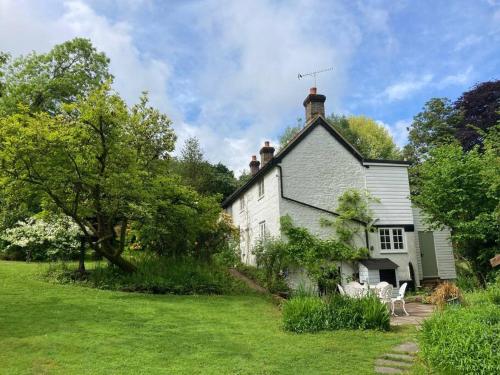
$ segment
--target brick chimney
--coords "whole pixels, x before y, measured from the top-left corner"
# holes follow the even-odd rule
[[[270,142],[266,140],[264,146],[263,146],[260,151],[261,161],[262,168],[263,167],[273,158],[274,154],[275,148],[270,146]]]
[[[305,114],[306,122],[305,120],[306,125],[314,118],[319,115],[325,116],[324,101],[325,103],[326,97],[323,95],[317,94],[317,90],[316,87],[311,87],[309,94],[304,101],[303,104],[305,108]]]
[[[257,159],[256,155],[253,155],[251,160],[249,164],[250,168],[250,171],[252,176],[256,174],[259,170],[260,163]]]

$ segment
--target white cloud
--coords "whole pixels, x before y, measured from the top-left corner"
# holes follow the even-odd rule
[[[406,99],[414,93],[422,89],[432,83],[433,75],[431,74],[426,74],[422,76],[415,78],[409,78],[389,86],[379,95],[380,99],[386,99],[391,102],[394,101]]]
[[[111,71],[115,77],[115,87],[128,102],[135,102],[143,90],[149,91],[152,103],[166,111],[174,111],[166,95],[166,86],[171,74],[171,69],[168,62],[143,57],[133,43],[133,28],[126,22],[113,22],[103,16],[99,15],[88,5],[82,1],[64,1],[63,7],[57,8],[58,12],[49,12],[38,2],[0,0],[0,50],[8,51],[14,55],[24,54],[34,50],[38,52],[44,52],[48,50],[55,44],[60,43],[75,37],[83,37],[90,38],[98,50],[104,51],[111,60]]]
[[[462,85],[462,86],[471,82],[473,70],[472,66],[469,66],[465,71],[460,73],[448,75],[443,78],[438,84],[438,87],[441,88],[452,85]]]
[[[273,137],[283,126],[284,119],[294,124],[297,113],[302,114],[302,102],[313,80],[297,80],[297,73],[333,66],[335,70],[318,77],[319,91],[327,95],[327,105],[330,111],[339,106],[339,96],[344,90],[349,59],[361,41],[361,32],[353,18],[339,5],[331,4],[328,13],[322,12],[322,8],[311,6],[310,1],[280,2],[258,0],[250,2],[215,1],[194,5],[190,17],[196,26],[197,33],[202,36],[202,48],[195,53],[203,58],[203,64],[192,79],[196,84],[191,90],[191,95],[200,99],[200,114],[194,124],[211,160],[223,160],[236,170],[246,168],[251,155],[257,153],[266,137]],[[207,137],[210,129],[215,136]]]
[[[380,120],[376,121],[378,124],[384,126],[389,132],[397,146],[401,148],[407,143],[408,137],[408,132],[407,128],[411,125],[412,121],[408,119],[398,121],[392,125],[390,125]]]

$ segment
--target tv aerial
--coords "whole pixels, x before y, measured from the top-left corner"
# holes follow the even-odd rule
[[[297,77],[299,80],[308,76],[312,76],[314,80],[314,87],[317,87],[317,80],[316,76],[321,73],[333,70],[333,67],[329,67],[329,68],[324,69],[308,73],[303,73],[305,74],[298,73]]]

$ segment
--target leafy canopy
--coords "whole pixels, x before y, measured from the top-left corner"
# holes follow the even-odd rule
[[[155,194],[153,180],[165,170],[165,157],[173,150],[175,137],[171,127],[171,121],[164,115],[147,105],[147,98],[143,97],[140,103],[129,110],[121,98],[105,84],[85,98],[79,98],[75,103],[62,105],[60,114],[53,116],[45,112],[30,113],[29,108],[22,106],[20,112],[0,119],[0,155],[2,184],[11,195],[29,190],[35,190],[42,198],[46,208],[63,212],[77,223],[89,241],[97,237],[96,251],[126,271],[134,268],[120,256],[124,249],[124,234],[128,221],[137,217],[140,212],[137,208]],[[116,225],[121,225],[120,234],[116,233]]]
[[[86,95],[106,82],[111,81],[113,76],[109,73],[109,60],[104,53],[97,52],[88,39],[76,38],[56,46],[47,53],[43,54],[32,53],[12,60],[6,54],[0,54],[0,115],[7,115],[17,112],[19,103],[27,106],[30,112],[36,112],[40,111],[55,114],[60,112],[62,104],[75,102],[79,96]]]

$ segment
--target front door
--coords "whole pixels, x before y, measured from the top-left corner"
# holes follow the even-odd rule
[[[435,250],[434,240],[433,236],[433,232],[427,231],[419,231],[418,233],[420,249],[421,252],[423,277],[426,278],[438,277],[438,271]]]

